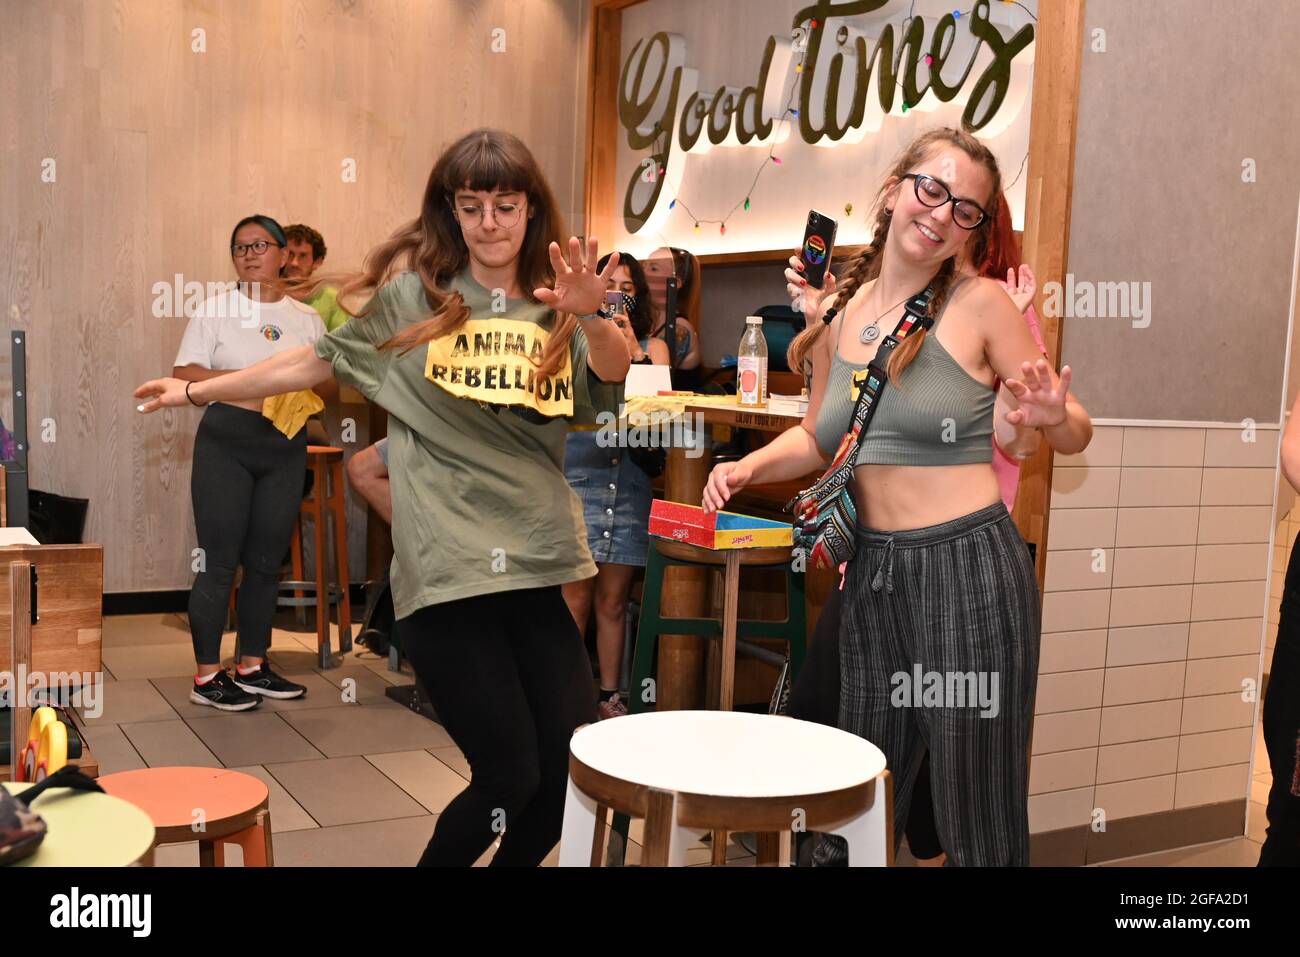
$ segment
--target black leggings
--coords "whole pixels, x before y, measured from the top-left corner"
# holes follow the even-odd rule
[[[841,676],[840,655],[840,635],[843,594],[837,587],[831,592],[823,609],[802,669],[791,691],[787,710],[788,716],[834,727],[838,726]],[[906,828],[908,844],[913,856],[919,859],[934,858],[943,853],[936,827],[930,785],[928,752],[923,759],[914,786]]]
[[[290,441],[259,413],[220,403],[207,407],[195,438],[191,490],[199,549],[198,574],[191,589],[188,610],[196,661],[201,665],[218,664],[229,599],[237,566],[244,570],[237,601],[239,651],[242,656],[264,657],[270,641],[279,572],[291,539],[302,496],[306,459],[306,432],[302,430]]]
[[[1268,826],[1259,861],[1260,866],[1300,866],[1300,536],[1293,545],[1285,582],[1276,641],[1263,708],[1263,734],[1271,768],[1272,780],[1266,811]]]
[[[492,866],[538,866],[559,840],[565,805],[570,737],[579,725],[596,721],[596,696],[584,643],[558,585],[477,596],[426,607],[396,622],[399,642],[446,729],[471,767],[471,783],[440,813],[435,830],[419,862],[423,866],[472,866],[500,835],[502,839]]]

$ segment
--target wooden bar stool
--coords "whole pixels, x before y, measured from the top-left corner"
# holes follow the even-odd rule
[[[839,835],[849,843],[849,866],[888,866],[893,864],[892,784],[883,753],[869,742],[838,729],[781,716],[711,711],[674,711],[633,715],[581,727],[571,739],[569,780],[559,858],[560,866],[600,866],[604,856],[605,822],[608,809],[645,819],[643,866],[683,866],[690,843],[707,832],[750,831],[759,833],[759,866],[784,865],[789,862],[792,833],[806,830]]]
[[[273,854],[268,787],[257,778],[244,773],[217,768],[185,767],[158,767],[116,773],[99,778],[98,782],[106,793],[127,801],[144,811],[152,821],[155,829],[154,846],[199,841],[200,867],[224,867],[224,844],[233,843],[242,847],[245,867],[273,867]]]
[[[307,464],[314,477],[312,495],[302,501],[291,541],[292,580],[280,582],[278,605],[296,607],[299,623],[305,623],[305,607],[315,607],[319,664],[323,669],[331,666],[331,645],[329,631],[329,606],[338,605],[339,651],[344,654],[352,648],[345,495],[343,477],[343,449],[312,445],[307,448]],[[304,581],[302,548],[302,525],[304,519],[311,519],[314,537],[315,581]],[[337,585],[330,585],[326,571],[329,542],[326,525],[327,516],[332,519],[335,548]]]
[[[792,547],[717,550],[652,537],[647,563],[630,690],[629,712],[638,713],[649,709],[644,692],[653,667],[658,638],[663,634],[688,634],[721,639],[720,680],[709,685],[709,705],[727,711],[733,709],[735,662],[739,640],[760,637],[786,641],[789,645],[792,681],[799,672],[806,654],[807,636],[803,575],[793,570]],[[722,571],[724,584],[722,618],[665,618],[660,611],[665,570],[672,566],[706,567]],[[787,611],[785,620],[738,620],[739,578],[741,567],[785,567]]]

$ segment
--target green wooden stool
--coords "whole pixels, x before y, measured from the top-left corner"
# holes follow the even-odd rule
[[[789,651],[791,684],[797,676],[806,656],[807,633],[803,573],[794,571],[791,547],[717,550],[652,537],[649,550],[629,695],[630,714],[651,710],[645,692],[653,670],[659,637],[664,634],[686,634],[721,640],[721,680],[716,692],[719,710],[732,711],[737,643],[743,639],[761,638],[786,641]],[[660,609],[666,569],[675,566],[717,569],[724,573],[723,618],[679,618],[662,616]],[[738,619],[739,573],[741,566],[773,568],[785,566],[787,611],[785,620]],[[625,815],[616,815],[612,826],[626,848],[629,820]]]
[[[792,678],[797,675],[805,657],[807,636],[803,573],[794,572],[791,547],[714,550],[683,543],[651,538],[629,695],[629,711],[635,714],[649,709],[644,689],[654,667],[658,639],[661,634],[685,634],[722,639],[722,674],[717,696],[720,710],[732,710],[736,643],[741,639],[764,638],[788,642]],[[720,569],[724,578],[723,618],[676,618],[662,616],[660,609],[666,568],[677,566]],[[786,567],[787,616],[783,621],[738,619],[739,567]]]

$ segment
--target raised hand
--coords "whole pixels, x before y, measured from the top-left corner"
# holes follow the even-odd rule
[[[151,399],[138,406],[137,411],[144,413],[151,413],[162,407],[177,407],[192,404],[185,394],[185,389],[190,383],[185,380],[173,378],[162,378],[148,381],[137,388],[133,394],[136,399]]]
[[[1005,421],[1014,426],[1030,428],[1048,428],[1063,423],[1066,418],[1066,401],[1072,374],[1069,366],[1063,367],[1057,385],[1053,387],[1051,368],[1043,358],[1034,363],[1024,362],[1022,366],[1022,380],[1006,379],[1004,384],[1019,406],[1006,414]]]
[[[810,318],[816,315],[822,302],[829,296],[834,295],[837,289],[836,279],[829,269],[825,273],[824,286],[820,290],[807,285],[802,275],[805,268],[800,257],[796,255],[788,259],[789,267],[783,272],[787,282],[787,292],[792,301],[792,308]]]
[[[598,273],[595,268],[598,261],[597,240],[591,237],[587,241],[585,251],[579,238],[571,237],[569,241],[569,256],[567,262],[558,243],[552,242],[549,247],[550,261],[555,273],[553,288],[540,287],[534,291],[534,296],[557,311],[583,316],[591,315],[603,304],[608,280],[618,265],[619,257],[617,253],[611,255],[604,271]]]
[[[1006,283],[1006,291],[1019,311],[1023,313],[1028,309],[1034,297],[1036,290],[1036,278],[1032,269],[1028,264],[1020,264],[1018,275],[1016,270],[1008,268]]]

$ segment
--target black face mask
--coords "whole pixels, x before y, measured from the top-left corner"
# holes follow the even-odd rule
[[[622,295],[624,311],[630,317],[636,314],[637,306],[637,300],[634,295],[624,292]]]

